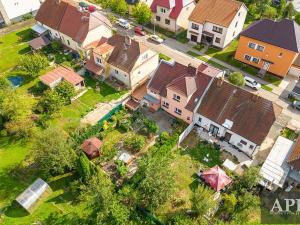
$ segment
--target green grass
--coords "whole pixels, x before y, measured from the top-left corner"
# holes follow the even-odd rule
[[[162,53],[159,53],[159,59],[165,60],[166,61],[170,61],[171,59],[172,58]]]
[[[187,54],[191,55],[191,56],[199,59],[200,60],[204,61],[204,62],[209,64],[217,68],[223,70],[228,68],[226,67],[206,58],[205,57],[198,54],[192,51],[188,51]]]
[[[273,89],[270,87],[266,85],[262,85],[261,88],[267,91],[272,92]]]
[[[189,39],[187,39],[187,31],[185,31],[187,30],[183,31],[177,34],[176,36],[176,40],[180,42],[181,43],[185,44],[189,42]]]
[[[203,44],[198,44],[192,47],[195,48],[193,49],[200,51],[205,47]]]
[[[267,73],[264,77],[264,80],[272,84],[273,85],[278,87],[280,85],[281,81],[283,80],[271,74]]]
[[[281,132],[281,136],[282,136],[290,140],[294,141],[298,136],[298,135],[295,131],[288,128],[284,128]]]
[[[29,27],[1,36],[0,37],[0,73],[10,69],[14,67],[18,64],[18,60],[19,56],[24,54],[30,51],[30,48],[27,42],[31,39],[31,31]]]

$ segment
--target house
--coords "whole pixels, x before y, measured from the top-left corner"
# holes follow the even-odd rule
[[[239,1],[233,0],[200,0],[191,14],[188,19],[189,21],[188,28],[187,37],[191,42],[198,43],[205,43],[214,46],[218,48],[225,48],[234,39],[239,35],[243,28],[247,13],[247,8],[244,3]]]
[[[8,25],[15,22],[21,21],[23,16],[30,14],[35,15],[41,4],[39,0],[0,0],[0,25],[4,24]]]
[[[152,50],[142,43],[131,39],[129,36],[115,35],[107,39],[103,38],[88,50],[89,54],[88,60],[86,64],[86,69],[93,74],[96,78],[103,79],[109,78],[114,79],[125,86],[130,89],[134,89],[145,82],[146,80],[150,78],[152,74],[158,65],[159,59],[158,53]]]
[[[219,192],[224,189],[227,185],[229,185],[232,181],[227,175],[224,170],[223,170],[218,166],[217,165],[213,167],[206,170],[201,173],[201,177],[206,183],[210,185],[210,187],[214,189],[215,191]]]
[[[158,25],[160,27],[164,29],[166,29],[173,32],[176,32],[183,29],[187,29],[188,25],[188,18],[195,7],[195,3],[194,0],[153,0],[153,2],[150,7],[153,13],[152,22],[152,24]]]
[[[270,101],[226,82],[221,79],[215,79],[210,86],[201,103],[195,115],[194,121],[195,125],[202,127],[204,130],[208,131],[211,136],[215,136],[226,142],[233,145],[250,157],[254,154],[255,150],[262,144],[269,132],[271,127],[282,111],[282,108]]]
[[[36,18],[38,24],[42,26],[48,30],[50,35],[52,39],[56,39],[61,41],[64,45],[76,51],[83,51],[84,47],[88,45],[102,37],[111,37],[112,33],[111,29],[112,27],[111,23],[104,15],[97,11],[91,13],[79,7],[76,3],[69,0],[46,0],[41,6],[37,13]]]
[[[295,21],[287,19],[283,19],[279,21],[275,21],[267,19],[263,19],[252,24],[245,30],[241,33],[240,38],[235,56],[235,59],[260,69],[259,73],[262,77],[268,72],[280,77],[284,77],[289,73],[300,76],[300,61],[299,57],[300,47],[300,26]]]
[[[93,159],[100,156],[100,150],[103,144],[102,140],[101,142],[97,137],[93,137],[84,141],[81,146],[82,149],[85,153],[89,159]]]
[[[300,183],[300,137],[294,142],[286,138],[279,136],[276,141],[269,154],[262,167],[261,168],[260,173],[261,177],[260,184],[270,190],[274,191],[279,188],[283,188],[287,180],[291,183],[298,184]]]
[[[41,82],[52,89],[56,87],[60,82],[64,80],[71,84],[75,89],[76,90],[78,90],[84,88],[85,84],[84,85],[84,80],[80,75],[76,73],[72,70],[66,67],[60,66],[40,77]]]
[[[206,64],[202,64],[197,68],[190,65],[188,67],[177,62],[171,62],[161,61],[159,66],[148,85],[147,90],[147,95],[144,97],[143,104],[147,105],[153,112],[161,108],[172,115],[188,123],[192,123],[194,111],[199,103],[203,94],[205,93],[213,79],[218,76],[222,76],[223,72]]]

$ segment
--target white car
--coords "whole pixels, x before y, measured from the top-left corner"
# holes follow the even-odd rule
[[[253,89],[258,90],[261,88],[261,84],[260,84],[255,80],[249,77],[246,76],[244,77],[245,81],[245,85]]]
[[[116,23],[120,26],[126,29],[129,29],[130,27],[130,25],[128,21],[124,19],[120,19],[122,18],[118,19]]]
[[[164,40],[157,35],[152,35],[151,34],[150,39],[155,42],[160,44],[163,43]]]

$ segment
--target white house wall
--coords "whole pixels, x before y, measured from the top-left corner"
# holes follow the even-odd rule
[[[102,37],[104,37],[108,38],[112,36],[112,31],[109,27],[105,26],[100,26],[96,28],[88,32],[88,33],[83,43],[82,42],[82,46],[85,46],[93,42],[98,40]]]
[[[174,32],[176,31],[176,22],[175,20],[170,18],[169,16],[170,12],[170,10],[166,8],[158,6],[156,14],[153,14],[152,20],[152,24],[153,23],[165,29],[167,29]],[[169,25],[165,23],[166,18],[167,19],[170,20],[170,24]],[[160,17],[160,21],[158,21],[156,20],[156,16],[158,16]],[[165,11],[165,13],[160,11],[162,10],[160,9],[164,9]]]
[[[114,66],[110,65],[110,76],[113,76],[114,77],[126,85],[126,86],[130,87],[129,74]],[[117,69],[118,73],[116,73],[116,71]]]
[[[176,29],[180,28],[183,29],[187,29],[189,24],[189,23],[188,19],[195,7],[195,3],[193,2],[191,2],[191,3],[184,7],[181,11],[177,19],[177,24],[178,28]]]
[[[226,131],[227,132],[233,135],[231,137],[228,143],[235,145],[236,147],[238,142],[239,144],[241,140],[247,142],[247,145],[242,145],[242,147],[239,146],[240,151],[241,150],[249,156],[252,156],[257,146],[256,144],[241,136],[235,133],[216,123],[201,115],[197,114],[195,116],[195,123],[204,128],[207,130],[209,130],[211,124],[219,128],[219,131],[217,136],[221,137],[225,135]],[[254,146],[253,147],[253,149],[250,148],[250,145]],[[199,118],[201,118],[201,122],[199,122]]]

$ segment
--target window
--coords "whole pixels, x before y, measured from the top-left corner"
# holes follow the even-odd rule
[[[249,48],[255,49],[256,45],[255,43],[249,42],[248,45]]]
[[[235,32],[233,32],[233,38],[235,36]]]
[[[264,51],[264,46],[258,45],[257,44],[256,50],[261,51],[261,52]]]
[[[223,32],[223,28],[217,27],[218,26],[213,26],[213,31],[218,33],[222,33]]]
[[[160,21],[160,19],[161,21],[160,16],[156,16],[156,21]]]
[[[175,94],[173,95],[173,99],[179,102],[180,100],[180,96],[179,96]]]
[[[247,145],[247,142],[243,140],[240,140],[240,143],[243,145]]]
[[[238,24],[238,20],[235,25],[236,28]]]
[[[118,74],[119,72],[119,71],[115,69],[115,74]]]
[[[70,45],[70,41],[68,39],[67,41],[68,45]]]
[[[192,29],[197,30],[199,30],[199,25],[198,25],[194,23],[192,23]]]
[[[190,117],[187,117],[188,122],[190,119]]]
[[[142,56],[142,60],[144,60],[148,58],[148,54],[146,54]]]
[[[257,64],[258,64],[260,60],[258,58],[254,57],[252,57],[252,62],[253,62]]]
[[[163,102],[163,107],[168,108],[169,108],[169,103],[164,101]]]
[[[283,55],[282,51],[278,56],[278,57],[282,57]]]
[[[199,124],[200,122],[201,124],[202,119],[200,116],[198,119]]]
[[[165,24],[170,25],[170,20],[169,19],[165,19]]]
[[[239,12],[238,15],[239,17],[241,14],[241,12]]]
[[[164,13],[166,13],[166,9],[165,8],[161,8],[161,12]]]
[[[245,60],[250,61],[251,61],[251,56],[247,55],[245,55],[244,58]]]
[[[181,115],[182,114],[182,110],[181,110],[177,108],[175,108],[175,113],[179,115]]]
[[[250,145],[249,148],[252,149],[255,147],[252,145]]]
[[[215,41],[216,43],[220,43],[221,39],[217,37],[216,36]]]
[[[96,60],[97,63],[101,63],[101,59],[97,57]]]

